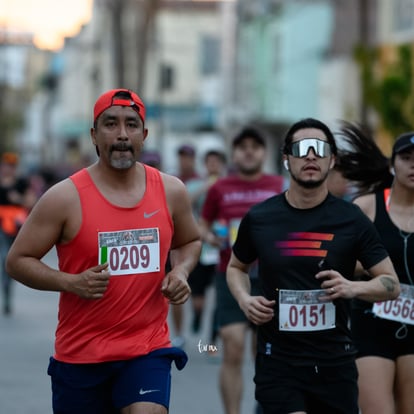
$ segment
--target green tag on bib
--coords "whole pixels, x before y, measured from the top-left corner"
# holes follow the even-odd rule
[[[108,250],[107,246],[102,246],[100,249],[100,264],[105,264],[107,261]]]

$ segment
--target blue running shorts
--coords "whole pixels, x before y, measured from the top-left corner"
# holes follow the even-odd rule
[[[171,365],[173,360],[179,370],[185,366],[188,358],[184,351],[178,348],[164,348],[130,360],[88,364],[76,364],[61,362],[51,358],[47,373],[51,376],[53,399],[53,414],[106,414],[119,413],[121,408],[137,402],[150,402],[162,405],[168,409],[170,397],[171,379]]]

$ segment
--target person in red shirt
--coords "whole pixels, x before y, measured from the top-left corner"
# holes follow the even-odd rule
[[[98,156],[97,161],[50,188],[40,199],[31,212],[11,248],[7,260],[7,270],[13,278],[32,288],[60,292],[58,327],[56,331],[55,352],[48,369],[52,382],[54,412],[80,414],[116,412],[166,414],[169,406],[171,364],[174,359],[177,368],[182,369],[188,359],[184,351],[171,346],[167,321],[169,304],[181,304],[189,298],[191,292],[186,279],[199,259],[201,245],[198,226],[192,214],[190,199],[183,183],[178,179],[138,162],[148,131],[145,127],[145,107],[138,95],[128,89],[115,89],[102,94],[94,105],[94,122],[90,136]],[[49,267],[40,259],[55,245],[58,254],[59,270]],[[170,251],[171,270],[166,274],[164,266]]]
[[[283,191],[283,177],[265,174],[263,170],[266,156],[266,141],[262,133],[255,128],[248,126],[240,131],[234,138],[232,144],[232,158],[236,173],[218,180],[208,191],[201,215],[201,233],[204,241],[220,248],[220,259],[216,281],[216,294],[217,306],[216,313],[219,332],[223,347],[223,358],[220,373],[220,389],[226,414],[240,414],[240,407],[242,395],[242,366],[245,340],[248,329],[248,321],[230,292],[226,283],[225,272],[231,253],[231,247],[236,238],[239,223],[250,207]],[[259,288],[254,270],[251,275],[251,282],[254,290]]]

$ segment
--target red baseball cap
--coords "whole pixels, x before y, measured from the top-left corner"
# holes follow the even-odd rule
[[[97,119],[104,111],[113,106],[128,106],[135,110],[141,118],[144,123],[145,121],[145,116],[146,112],[144,104],[140,97],[132,91],[127,89],[114,89],[106,92],[99,97],[96,102],[94,106],[94,123]],[[125,97],[121,96],[114,96],[121,92],[125,94]]]

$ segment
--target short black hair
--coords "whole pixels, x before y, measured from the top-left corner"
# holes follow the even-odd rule
[[[264,134],[256,128],[252,126],[245,126],[233,139],[232,146],[234,148],[240,144],[243,140],[247,138],[251,138],[255,140],[256,142],[264,147],[266,147],[266,141],[264,137]]]
[[[224,165],[227,161],[227,158],[225,153],[221,151],[217,150],[210,150],[206,152],[204,156],[204,161],[208,161],[207,160],[210,156],[214,156],[220,159],[220,160]]]
[[[322,122],[316,119],[312,118],[305,118],[295,123],[290,127],[285,136],[284,140],[284,144],[282,150],[283,154],[290,154],[290,148],[293,139],[293,135],[299,130],[311,128],[321,130],[325,135],[330,145],[332,154],[337,155],[337,147],[336,142],[334,136],[332,132],[328,126]]]
[[[192,157],[195,157],[196,153],[196,151],[194,147],[192,145],[184,144],[185,145],[181,145],[177,150],[177,154],[180,155],[184,155]]]

